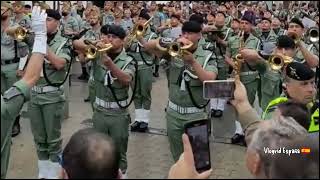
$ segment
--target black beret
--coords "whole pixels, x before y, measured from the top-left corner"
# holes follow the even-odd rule
[[[271,24],[271,20],[268,18],[262,17],[261,21],[266,20],[270,22]]]
[[[288,64],[286,68],[286,76],[293,79],[300,81],[310,80],[311,79],[315,77],[315,72],[308,66],[304,64],[297,62],[293,62],[289,64]]]
[[[102,34],[107,35],[109,32],[110,25],[106,24],[107,25],[103,25],[100,30],[100,31]]]
[[[182,28],[182,32],[193,32],[197,33],[201,32],[202,29],[200,24],[198,22],[192,21],[186,21],[188,22],[184,22]]]
[[[293,39],[286,35],[282,35],[277,38],[277,42],[276,44],[278,48],[286,48],[295,49],[295,43]]]
[[[124,39],[126,37],[126,33],[124,29],[120,26],[116,25],[110,25],[109,28],[108,34],[112,34],[115,35],[121,39]]]
[[[219,11],[217,12],[216,13],[216,14],[220,13],[221,14],[226,18],[226,14],[224,12],[220,11]]]
[[[253,25],[255,24],[255,18],[251,12],[249,11],[245,11],[244,15],[242,16],[241,20],[243,20],[247,21]]]
[[[297,18],[292,18],[290,22],[290,23],[294,23],[300,25],[303,29],[304,27],[304,26],[302,22]]]
[[[151,18],[149,14],[148,15],[147,11],[141,11],[139,15],[139,17],[143,18],[147,20],[149,20]]]
[[[46,9],[47,17],[50,17],[55,19],[59,21],[61,18],[61,16],[59,12],[55,10],[51,9]]]
[[[194,21],[200,24],[201,26],[204,22],[204,18],[200,15],[196,14],[192,14],[189,18],[189,21]]]

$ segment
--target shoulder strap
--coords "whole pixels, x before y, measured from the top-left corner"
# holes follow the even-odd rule
[[[205,69],[213,53],[212,51],[206,58],[202,67],[204,68],[202,69]]]

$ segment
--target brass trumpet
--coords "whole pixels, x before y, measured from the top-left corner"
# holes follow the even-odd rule
[[[129,34],[126,39],[126,43],[127,47],[130,47],[134,39],[136,39],[137,36],[143,36],[145,33],[151,22],[153,18],[152,16],[145,24],[141,25],[138,25],[140,24],[134,26],[132,30]]]
[[[187,44],[189,45],[184,45],[180,43],[176,42],[175,42],[170,45],[169,46],[168,50],[168,54],[173,57],[182,57],[183,53],[193,46],[193,43]]]
[[[274,54],[273,56],[272,54],[268,60],[269,64],[270,64],[270,68],[275,71],[279,71],[280,70],[286,65],[292,62],[293,62],[293,58],[288,56],[278,54]]]
[[[301,40],[297,33],[293,32],[290,32],[286,34],[293,39],[296,45],[300,40]]]
[[[318,43],[319,41],[319,29],[315,27],[310,27],[312,28],[309,28],[306,34],[307,34],[307,37],[310,42],[314,43]]]
[[[14,27],[7,30],[7,34],[13,37],[15,40],[20,41],[24,40],[26,37],[29,32],[30,34],[29,30],[28,30],[25,28],[21,26],[16,26],[18,27]]]
[[[85,44],[89,44],[88,45],[86,48],[85,53],[85,57],[92,60],[93,59],[95,59],[97,55],[97,52],[105,52],[109,50],[113,47],[111,43],[105,44],[103,48],[100,48],[95,45],[89,40],[84,40]]]

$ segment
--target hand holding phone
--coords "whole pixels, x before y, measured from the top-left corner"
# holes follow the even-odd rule
[[[230,79],[232,80],[220,80],[204,81],[203,84],[204,84],[203,89],[203,97],[204,99],[221,98],[233,99],[235,87],[235,84],[234,79]]]

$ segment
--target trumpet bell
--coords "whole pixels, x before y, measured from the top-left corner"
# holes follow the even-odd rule
[[[187,45],[182,46],[180,43],[173,43],[169,46],[168,53],[169,55],[173,57],[182,56],[183,52],[186,51],[193,46],[193,43],[191,43]]]
[[[293,62],[293,58],[292,58],[288,56],[277,55],[273,55],[269,58],[270,68],[275,71],[281,70],[285,65],[286,65],[292,62]]]
[[[235,57],[236,61],[244,61],[244,59],[241,54],[237,54]]]
[[[24,40],[27,34],[27,30],[22,27],[17,27],[14,33],[14,35],[15,39],[20,41]]]
[[[91,59],[91,60],[96,58],[98,52],[105,52],[111,49],[114,46],[110,43],[106,44],[105,44],[103,48],[98,49],[98,48],[92,45],[89,45],[85,52],[85,55],[87,59]]]
[[[308,34],[310,42],[315,43],[317,43],[319,40],[319,30],[316,28],[311,28],[308,32]]]

